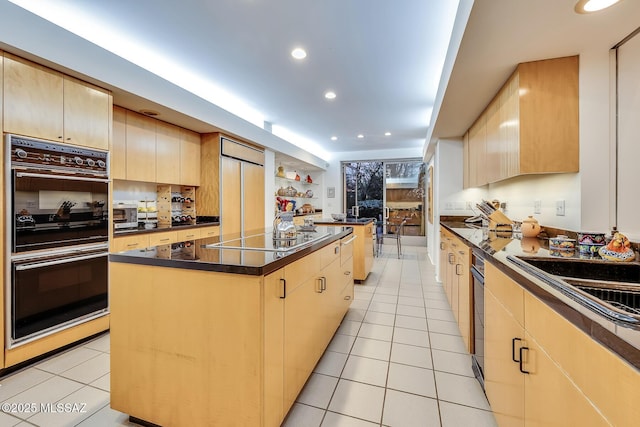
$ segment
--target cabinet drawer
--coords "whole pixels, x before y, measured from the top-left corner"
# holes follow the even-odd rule
[[[140,249],[145,248],[149,246],[149,235],[131,235],[133,236],[115,237],[111,243],[111,252],[119,252],[136,249]]]
[[[200,230],[201,236],[199,237],[204,238],[219,236],[220,234],[220,227],[218,226],[212,226],[210,227],[201,228]]]
[[[356,245],[356,235],[352,234],[341,239],[340,244],[341,245],[340,252],[341,264],[343,264],[353,256],[354,248],[355,243]]]
[[[174,231],[170,232],[164,232],[152,234],[149,237],[149,246],[155,246],[173,243],[179,241],[178,236],[178,232]]]
[[[320,252],[321,268],[324,268],[340,257],[340,248],[341,244],[340,241],[336,241],[321,249]]]
[[[193,240],[201,238],[201,229],[190,229],[177,231],[177,241],[180,241]]]

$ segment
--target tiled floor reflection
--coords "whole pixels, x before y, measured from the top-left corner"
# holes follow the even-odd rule
[[[351,308],[284,423],[285,427],[432,426],[496,426],[495,421],[485,397],[470,368],[470,356],[466,352],[441,286],[436,282],[434,268],[428,260],[425,248],[405,247],[403,259],[397,259],[394,246],[383,247],[383,255],[375,259],[373,270],[365,283],[356,286],[355,297]],[[0,413],[0,426],[79,426],[83,427],[134,426],[125,414],[109,409],[109,338],[108,334],[0,379],[0,403],[39,402],[84,403],[83,412],[50,414],[38,412]]]

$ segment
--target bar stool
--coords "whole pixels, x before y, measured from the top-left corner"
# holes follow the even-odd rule
[[[408,220],[404,219],[400,222],[387,222],[387,233],[382,234],[382,228],[380,232],[380,236],[378,239],[378,247],[380,251],[381,249],[384,238],[395,239],[397,247],[397,257],[400,258],[402,254],[402,249],[401,238],[403,234],[404,230],[404,226]]]

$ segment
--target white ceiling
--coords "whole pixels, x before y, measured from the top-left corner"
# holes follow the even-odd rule
[[[119,0],[102,1],[60,0],[41,2],[14,0],[55,23],[170,80],[176,78],[175,72],[185,71],[189,73],[187,85],[197,83],[189,89],[227,109],[216,87],[230,93],[276,127],[281,126],[307,140],[306,148],[323,158],[322,150],[332,152],[423,147],[457,6],[458,0],[361,1],[357,0],[225,0],[141,1]],[[305,48],[309,56],[301,62],[292,58],[289,52],[297,46]],[[328,90],[336,91],[337,98],[329,102],[323,95]],[[115,94],[114,103],[125,104],[128,100]],[[338,136],[338,141],[331,141],[330,136]]]

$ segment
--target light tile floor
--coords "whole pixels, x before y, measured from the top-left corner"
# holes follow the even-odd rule
[[[435,271],[427,257],[426,248],[404,247],[403,259],[397,259],[394,246],[384,246],[382,256],[375,259],[373,269],[365,283],[356,285],[354,302],[284,423],[284,427],[437,426],[469,426],[480,427],[496,425],[485,396],[471,370],[470,355],[466,352],[442,288],[435,280]],[[126,415],[109,408],[109,335],[107,334],[0,379],[0,426],[79,426],[84,427],[133,426]],[[67,403],[72,411],[53,413],[39,410],[42,403]],[[36,407],[20,405],[34,402]]]

